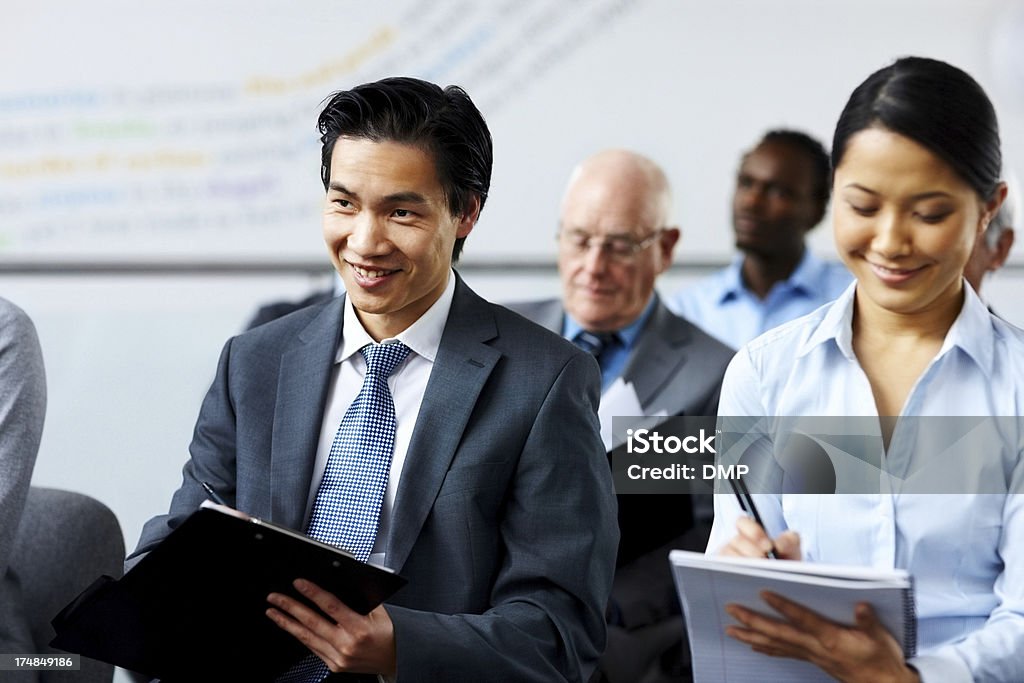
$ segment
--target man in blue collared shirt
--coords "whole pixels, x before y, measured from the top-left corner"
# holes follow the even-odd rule
[[[821,221],[829,199],[831,174],[828,154],[817,140],[798,131],[778,130],[767,133],[757,145],[742,158],[733,199],[733,224],[736,247],[743,253],[730,266],[677,293],[667,302],[669,307],[736,349],[765,331],[812,311],[837,297],[852,278],[842,263],[821,261],[812,255],[805,245],[805,235]]]

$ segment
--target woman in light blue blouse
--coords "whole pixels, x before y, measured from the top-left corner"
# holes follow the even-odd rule
[[[1018,427],[1024,406],[1024,333],[991,315],[961,276],[973,246],[1005,197],[995,110],[980,87],[968,74],[940,61],[907,57],[875,73],[854,91],[838,122],[833,143],[835,243],[856,281],[837,301],[755,340],[739,351],[724,377],[720,416],[861,416],[873,418],[881,481],[898,481],[896,489],[829,495],[799,495],[778,491],[754,496],[766,529],[743,516],[732,497],[716,495],[716,520],[707,552],[762,557],[772,548],[783,558],[906,569],[914,576],[918,611],[918,656],[908,661],[868,605],[859,605],[848,626],[830,622],[779,596],[766,596],[769,616],[731,605],[728,611],[737,621],[726,633],[767,654],[808,660],[841,681],[1024,682],[1024,495],[1012,495],[1024,490],[1024,435]],[[984,422],[985,449],[969,436],[958,443],[942,443],[927,420],[937,416],[1006,416]],[[917,488],[913,477],[941,473]]]

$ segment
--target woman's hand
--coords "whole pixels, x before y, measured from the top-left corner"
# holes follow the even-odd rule
[[[737,520],[737,534],[726,544],[719,549],[718,554],[729,556],[760,558],[766,557],[769,551],[774,551],[776,558],[781,559],[800,560],[802,556],[799,536],[796,532],[790,531],[783,532],[773,540],[766,533],[762,527],[748,517],[742,517]]]
[[[860,602],[855,609],[853,627],[837,624],[798,604],[769,591],[763,591],[762,598],[781,618],[769,617],[735,604],[727,605],[726,610],[741,625],[728,627],[725,634],[749,645],[756,651],[772,656],[804,660],[816,665],[831,676],[845,683],[911,683],[920,681],[916,672],[906,664],[900,646],[878,620],[871,606]]]

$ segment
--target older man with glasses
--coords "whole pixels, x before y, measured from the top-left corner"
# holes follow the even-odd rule
[[[557,240],[562,299],[513,304],[512,308],[596,355],[602,372],[602,422],[610,421],[609,404],[628,393],[646,416],[716,415],[721,379],[734,351],[667,309],[654,289],[657,277],[669,267],[681,231],[670,224],[671,192],[664,171],[650,159],[626,150],[605,150],[587,159],[573,170],[563,199]],[[609,641],[595,681],[689,681],[682,625],[667,562],[668,548],[704,549],[710,525],[710,506],[693,505],[697,497],[647,494],[619,497],[620,550],[609,613]]]

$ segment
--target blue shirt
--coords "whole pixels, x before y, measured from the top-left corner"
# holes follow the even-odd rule
[[[616,332],[620,343],[611,344],[601,355],[602,392],[606,390],[622,373],[631,352],[643,328],[653,311],[657,301],[657,296],[652,294],[651,298],[643,312],[632,324]],[[563,323],[562,336],[570,341],[585,328],[566,313]]]
[[[923,465],[938,462],[948,481],[964,481],[958,493],[877,492],[822,495],[767,493],[754,496],[769,535],[791,528],[800,533],[805,560],[906,569],[914,576],[918,611],[918,657],[911,660],[926,682],[1024,681],[1024,496],[1006,492],[1024,488],[1024,431],[1019,427],[1024,401],[1024,332],[991,315],[972,289],[965,285],[965,303],[940,349],[911,390],[883,461],[886,470],[919,471]],[[870,384],[854,353],[852,331],[855,284],[833,304],[763,335],[740,350],[725,373],[719,416],[766,416],[754,431],[772,440],[772,423],[785,420],[777,416],[878,416]],[[994,448],[977,448],[977,442],[965,440],[962,445],[938,444],[922,420],[904,420],[904,416],[968,416],[1005,416]],[[734,535],[739,506],[732,495],[715,495],[715,520],[707,552],[714,552]]]
[[[806,314],[835,299],[852,282],[852,276],[842,263],[821,261],[805,249],[804,256],[788,279],[775,284],[763,301],[744,286],[741,273],[742,257],[738,257],[730,266],[679,291],[666,302],[669,308],[700,327],[732,348],[738,348],[766,331]]]

